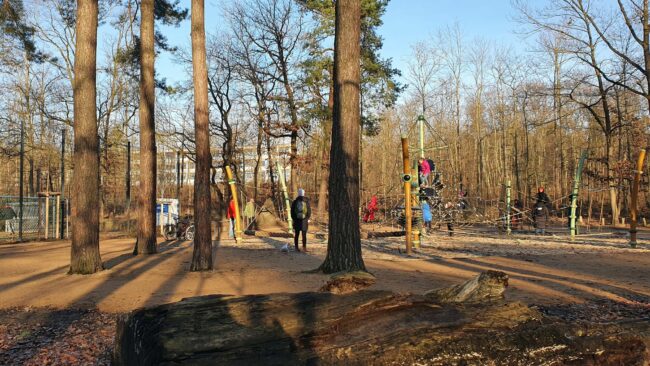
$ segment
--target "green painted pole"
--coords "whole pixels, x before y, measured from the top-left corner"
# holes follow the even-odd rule
[[[423,115],[419,115],[417,119],[419,130],[419,152],[420,158],[424,159],[425,158],[424,147],[424,125],[425,119]]]
[[[404,195],[405,203],[404,205],[405,209],[405,224],[406,246],[406,251],[407,255],[410,255],[412,251],[412,221],[411,198],[411,182],[413,179],[409,158],[408,140],[406,136],[402,136],[401,139],[402,148],[403,168]],[[417,177],[415,179],[417,182]]]
[[[507,235],[511,235],[511,182],[509,179],[506,183],[506,231]]]
[[[576,218],[577,204],[577,200],[578,196],[581,177],[582,172],[587,155],[587,150],[583,150],[575,173],[573,190],[572,191],[571,205],[570,218],[570,235],[573,241],[577,233]]]
[[[284,175],[284,170],[276,160],[276,165],[283,195],[285,203],[288,226],[289,233],[293,233],[293,224],[291,214],[291,206],[289,198],[287,191]]]

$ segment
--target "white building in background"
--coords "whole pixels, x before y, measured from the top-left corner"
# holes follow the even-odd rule
[[[158,188],[164,195],[168,189],[170,195],[175,192],[177,180],[180,180],[182,186],[194,185],[195,163],[187,156],[179,151],[161,147],[158,151],[157,168],[158,178],[157,182]],[[245,183],[252,184],[254,177],[254,169],[257,158],[257,146],[245,146],[236,152],[235,159],[238,164],[237,168],[240,173],[245,173],[243,177]],[[271,154],[272,163],[279,162],[285,169],[285,180],[290,176],[291,170],[289,164],[290,144],[281,144],[273,147]],[[277,178],[277,172],[275,166],[271,167],[269,157],[265,147],[263,147],[260,159],[259,175],[260,183],[269,182],[272,173]],[[134,186],[138,186],[139,166],[139,156],[136,150],[132,157],[132,181]],[[225,173],[221,168],[217,168],[215,180],[222,182],[226,180]],[[219,151],[213,151],[213,165],[221,166],[221,157]]]

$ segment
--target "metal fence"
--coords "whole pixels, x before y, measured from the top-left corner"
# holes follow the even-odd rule
[[[19,197],[11,196],[0,196],[0,243],[34,240],[43,240],[67,237],[67,201],[61,200],[58,196],[40,197],[23,197],[22,222],[21,226],[20,203]]]

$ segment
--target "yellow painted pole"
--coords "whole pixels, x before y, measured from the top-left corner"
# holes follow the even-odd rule
[[[630,227],[630,244],[633,248],[636,247],[637,241],[637,223],[638,219],[637,214],[637,210],[638,194],[640,182],[640,178],[643,173],[643,167],[646,153],[646,149],[641,149],[637,163],[637,168],[635,172],[634,180],[631,194]]]
[[[231,190],[232,198],[235,204],[235,240],[238,244],[242,238],[241,221],[239,211],[238,196],[237,191],[236,182],[233,176],[230,166],[226,166],[226,172],[229,186]]]
[[[402,145],[403,165],[404,176],[403,174],[405,201],[405,213],[406,247],[407,255],[410,255],[412,250],[412,219],[411,196],[411,181],[413,178],[411,172],[409,157],[408,140],[406,136],[402,136],[401,141]]]

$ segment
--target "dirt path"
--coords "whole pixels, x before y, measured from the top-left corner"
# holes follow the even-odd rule
[[[215,271],[208,273],[188,273],[192,250],[190,242],[160,243],[160,254],[146,257],[131,256],[133,239],[110,239],[101,241],[101,250],[106,270],[90,276],[66,275],[69,259],[69,242],[55,242],[0,246],[0,308],[25,307],[96,308],[104,312],[123,312],[140,307],[175,301],[192,296],[210,294],[229,294],[236,295],[310,291],[316,290],[328,279],[326,275],[301,273],[319,266],[325,254],[325,241],[310,244],[310,254],[282,253],[279,249],[285,240],[265,238],[247,238],[245,244],[237,245],[232,241],[223,241],[215,249]],[[578,244],[558,243],[547,241],[478,238],[461,236],[450,238],[439,235],[426,240],[418,258],[407,258],[397,252],[400,239],[366,241],[364,255],[368,267],[378,278],[375,288],[404,292],[419,292],[460,282],[486,269],[503,270],[511,276],[511,289],[507,293],[509,298],[537,304],[553,304],[579,302],[589,299],[606,299],[623,303],[650,303],[650,249],[628,249],[621,240],[611,239]]]

